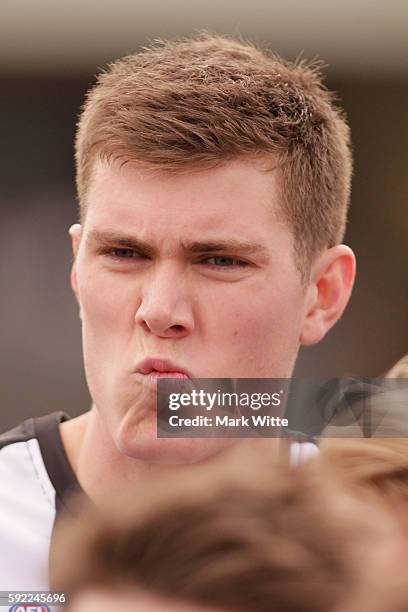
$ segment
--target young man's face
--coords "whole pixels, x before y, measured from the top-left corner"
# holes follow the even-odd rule
[[[123,166],[98,163],[89,192],[87,211],[73,272],[73,283],[81,308],[85,366],[89,388],[95,405],[118,448],[127,455],[155,461],[165,456],[172,462],[173,445],[177,441],[181,460],[198,460],[211,453],[220,441],[180,440],[156,440],[155,392],[151,374],[141,372],[145,358],[169,360],[164,370],[187,372],[194,378],[247,377],[287,377],[291,375],[299,345],[299,339],[306,314],[305,292],[293,255],[292,231],[278,219],[279,201],[276,175],[248,162],[234,161],[216,169],[172,175],[146,173],[131,162]],[[80,229],[73,227],[74,243],[79,241]]]

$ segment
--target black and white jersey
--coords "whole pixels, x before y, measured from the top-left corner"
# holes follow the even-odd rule
[[[80,486],[70,465],[63,446],[59,428],[59,424],[70,418],[62,412],[56,412],[46,416],[30,419],[5,434],[0,435],[0,591],[28,591],[49,590],[49,554],[54,526],[59,511],[64,508],[64,499],[67,493],[80,491]]]

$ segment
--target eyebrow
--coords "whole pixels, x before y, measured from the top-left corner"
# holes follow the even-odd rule
[[[110,246],[114,245],[119,247],[132,249],[145,256],[152,257],[157,253],[156,249],[149,244],[132,236],[116,232],[95,230],[91,230],[88,235],[86,241],[87,245],[91,245]]]
[[[214,253],[218,252],[231,253],[238,253],[242,255],[257,255],[265,258],[269,258],[269,254],[268,249],[264,246],[255,242],[245,241],[237,239],[215,239],[208,241],[191,241],[183,244],[184,251],[194,254],[203,253]],[[88,235],[86,240],[87,244],[93,244],[110,246],[113,244],[120,247],[133,249],[141,254],[150,257],[157,255],[157,249],[148,243],[132,236],[116,232],[95,230],[91,230]]]
[[[236,239],[230,239],[226,240],[220,239],[221,240],[202,241],[196,241],[185,244],[185,249],[192,253],[199,253],[203,252],[207,253],[220,252],[239,252],[240,254],[268,256],[268,249],[264,246],[257,243],[238,240]]]

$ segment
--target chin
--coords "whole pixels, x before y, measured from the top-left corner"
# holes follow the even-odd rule
[[[207,460],[217,455],[234,444],[237,440],[230,438],[156,438],[156,427],[154,431],[139,433],[139,436],[134,434],[127,436],[121,435],[116,444],[119,451],[126,456],[146,463],[159,464],[185,464],[183,465],[198,463]]]
[[[145,463],[158,464],[192,464],[201,462],[217,455],[234,444],[237,440],[233,438],[212,437],[200,438],[186,438],[182,437],[164,438],[157,438],[157,415],[155,408],[150,410],[146,410],[142,415],[140,410],[129,410],[121,421],[113,436],[115,446],[122,455]]]

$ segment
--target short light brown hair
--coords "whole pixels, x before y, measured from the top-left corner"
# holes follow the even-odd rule
[[[360,439],[326,439],[321,445],[320,462],[321,468],[331,470],[334,477],[340,478],[355,491],[370,491],[379,497],[393,509],[405,515],[408,507],[408,438],[362,438]]]
[[[179,172],[211,168],[237,158],[258,159],[278,169],[280,182],[281,213],[294,234],[295,257],[302,271],[319,251],[339,243],[344,235],[351,179],[351,156],[348,126],[341,111],[333,104],[333,96],[325,87],[317,64],[309,65],[303,61],[292,63],[246,42],[204,33],[192,39],[160,42],[110,64],[98,77],[96,85],[88,92],[79,121],[76,142],[77,181],[81,218],[85,217],[87,193],[96,159],[134,161],[152,169],[168,172]]]
[[[53,558],[53,589],[66,591],[74,598],[89,589],[123,590],[133,588],[174,601],[190,602],[217,609],[251,612],[327,612],[344,598],[344,594],[352,590],[357,579],[348,544],[360,535],[358,527],[345,518],[344,508],[337,510],[337,493],[332,486],[322,486],[315,471],[301,468],[294,471],[284,467],[249,460],[225,468],[217,464],[186,469],[181,476],[166,476],[158,481],[142,484],[143,494],[137,494],[129,504],[122,501],[120,511],[105,508],[103,514],[79,515],[78,520],[57,530]]]

